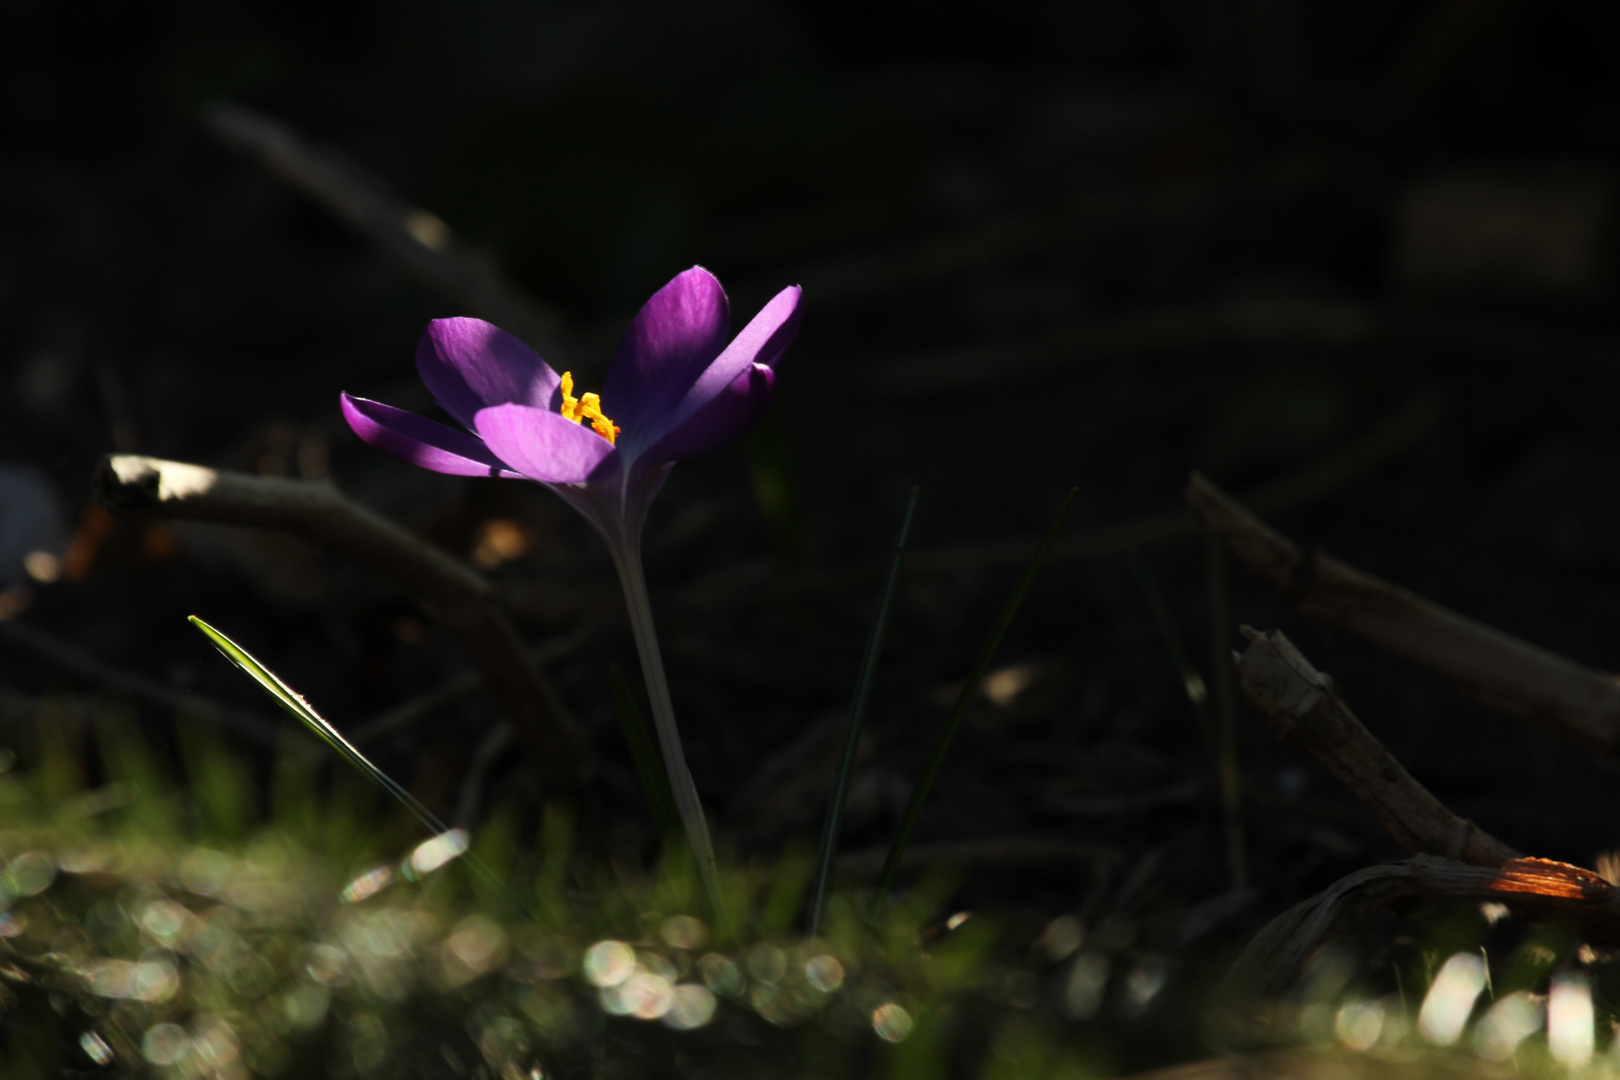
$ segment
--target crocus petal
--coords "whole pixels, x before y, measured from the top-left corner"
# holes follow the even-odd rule
[[[470,430],[474,427],[474,417],[480,409],[509,402],[548,408],[560,378],[536,353],[516,337],[483,320],[472,318],[450,318],[431,321],[419,340],[416,356],[419,374],[444,410]]]
[[[648,300],[631,324],[615,352],[602,387],[602,409],[634,439],[634,432],[669,411],[720,352],[729,329],[729,306],[719,282],[704,268],[694,267],[676,276]]]
[[[606,470],[618,462],[618,454],[613,445],[592,430],[547,410],[519,404],[505,404],[479,410],[474,419],[477,432],[494,453],[511,467],[530,479],[552,484],[582,484],[600,470]]]
[[[710,415],[710,402],[742,394],[754,399],[759,393],[759,380],[747,374],[760,366],[772,370],[797,335],[801,320],[801,287],[793,286],[777,294],[698,377],[666,416],[630,432],[625,439],[625,453],[632,458],[658,447],[659,460],[670,460],[705,452],[671,453],[667,438],[679,429],[685,431],[703,415]],[[737,436],[758,420],[775,381],[765,383],[764,399],[757,402],[759,409],[743,426],[728,428],[731,433],[715,441],[698,436],[696,441],[711,449]],[[745,412],[737,401],[719,404],[711,419],[724,427],[724,418],[737,418],[739,423]],[[676,441],[685,444],[691,436]]]
[[[702,406],[664,434],[652,447],[642,451],[637,460],[650,463],[675,461],[700,456],[718,449],[750,430],[763,416],[774,391],[775,375],[771,368],[759,363],[740,373],[719,394],[711,394]]]
[[[338,398],[343,408],[343,417],[358,436],[379,450],[423,468],[456,476],[484,476],[521,477],[521,473],[512,471],[482,443],[467,433],[381,402],[344,394]]]

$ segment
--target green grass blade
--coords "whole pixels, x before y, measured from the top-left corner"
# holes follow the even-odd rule
[[[620,668],[614,663],[608,667],[608,680],[611,693],[630,751],[634,767],[656,825],[666,845],[679,840],[684,834],[661,754]]]
[[[875,913],[890,890],[922,808],[942,767],[952,741],[992,662],[996,652],[1056,539],[1077,495],[1078,489],[1072,488],[1013,591],[1004,605],[978,656],[939,736],[923,773],[914,788],[884,865],[873,905]]]
[[[436,837],[443,837],[453,831],[423,804],[363,755],[328,722],[313,710],[305,700],[253,657],[225,635],[195,615],[188,618],[231,662],[250,675],[280,705],[326,742],[359,771],[381,787],[403,805]],[[479,858],[469,853],[461,858],[468,868],[487,882],[510,895],[510,890],[503,879]],[[513,896],[514,903],[528,915],[526,907]]]
[[[450,829],[418,800],[365,757],[327,721],[316,713],[303,698],[232,640],[197,616],[189,616],[188,621],[204,634],[226,658],[254,679],[273,699],[358,769],[389,793],[435,834],[447,833]]]
[[[887,575],[882,588],[858,676],[849,716],[842,753],[835,775],[821,838],[812,892],[809,925],[809,935],[814,938],[819,932],[849,786],[877,668],[877,661],[886,637],[891,608],[919,497],[919,488],[914,486],[911,490]]]

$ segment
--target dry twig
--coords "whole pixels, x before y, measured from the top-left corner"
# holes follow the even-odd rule
[[[1472,865],[1492,867],[1518,857],[1518,853],[1450,810],[1416,780],[1362,724],[1337,693],[1330,678],[1313,667],[1280,631],[1260,633],[1246,626],[1241,629],[1250,644],[1236,662],[1241,690],[1252,707],[1263,717],[1281,741],[1297,745],[1326,767],[1373,812],[1394,838],[1409,851],[1447,856]]]
[[[1556,922],[1570,927],[1584,940],[1599,946],[1620,945],[1620,891],[1589,870],[1538,858],[1514,858],[1493,869],[1429,855],[1416,855],[1407,860],[1368,867],[1350,875],[1274,919],[1246,947],[1224,979],[1229,992],[1273,994],[1286,986],[1304,961],[1324,943],[1373,912],[1405,900],[1424,898],[1477,900],[1504,904],[1515,917],[1527,922]]]
[[[311,198],[369,238],[390,259],[466,313],[482,316],[521,338],[557,365],[570,355],[561,320],[506,281],[490,261],[458,244],[442,220],[397,198],[379,180],[333,152],[310,145],[289,125],[233,104],[217,103],[204,110],[204,128],[222,144],[250,155],[276,176]]]
[[[328,483],[269,479],[136,455],[112,455],[103,459],[93,482],[99,502],[114,512],[144,511],[170,518],[201,520],[281,530],[363,562],[402,585],[456,639],[535,758],[543,778],[567,790],[578,786],[588,766],[581,734],[495,601],[490,585],[474,571],[391,522],[350,501]]]
[[[1298,744],[1331,771],[1367,805],[1413,858],[1363,869],[1274,919],[1250,942],[1227,976],[1226,985],[1232,991],[1270,993],[1283,989],[1305,959],[1326,941],[1374,911],[1411,898],[1457,898],[1501,902],[1522,921],[1565,923],[1594,945],[1620,943],[1620,890],[1590,871],[1555,861],[1525,857],[1453,813],[1406,772],[1399,762],[1365,729],[1334,690],[1331,679],[1314,668],[1280,632],[1258,633],[1244,626],[1249,645],[1236,664],[1244,695],[1282,740]]]
[[[1590,669],[1442,607],[1313,549],[1304,550],[1263,523],[1204,477],[1194,473],[1185,497],[1207,529],[1220,536],[1250,571],[1294,602],[1303,614],[1317,622],[1351,633],[1455,680],[1466,695],[1501,712],[1537,723],[1557,734],[1609,756],[1620,754],[1620,683],[1613,676]]]

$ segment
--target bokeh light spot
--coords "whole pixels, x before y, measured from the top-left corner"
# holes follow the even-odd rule
[[[740,993],[745,987],[745,980],[737,966],[729,957],[715,953],[709,953],[698,960],[698,970],[705,986],[717,995],[732,996]]]
[[[376,894],[393,881],[393,871],[388,865],[376,867],[360,875],[350,882],[340,893],[341,900],[346,903],[356,903]]]
[[[187,889],[197,894],[211,896],[215,894],[226,884],[232,869],[232,860],[222,853],[211,849],[199,847],[193,850],[182,860],[179,870],[181,881]]]
[[[100,1035],[92,1031],[87,1031],[80,1036],[79,1045],[84,1052],[95,1064],[105,1066],[113,1060],[113,1053],[110,1047]]]
[[[635,969],[635,952],[630,946],[622,942],[611,940],[604,940],[593,945],[586,951],[583,962],[583,971],[587,980],[597,987],[612,987],[629,979]]]
[[[1095,1014],[1101,1004],[1111,965],[1108,956],[1098,952],[1084,952],[1075,959],[1064,987],[1064,1009],[1075,1019],[1085,1019]]]
[[[468,846],[468,832],[462,829],[452,829],[418,845],[409,858],[408,863],[410,869],[419,874],[430,873],[440,868],[466,851]]]
[[[55,861],[42,852],[26,852],[12,860],[5,873],[5,886],[13,896],[29,896],[42,892],[49,887],[55,878],[56,868]]]
[[[146,1032],[142,1040],[142,1052],[147,1061],[157,1066],[171,1066],[179,1063],[190,1054],[190,1038],[181,1026],[171,1023],[163,1023],[153,1027]]]
[[[842,965],[836,958],[829,955],[818,955],[805,962],[804,969],[806,981],[815,989],[824,993],[830,993],[837,990],[843,984],[844,972]]]
[[[672,1003],[662,1019],[666,1025],[677,1030],[692,1030],[703,1026],[711,1021],[716,1010],[716,998],[706,987],[694,984],[686,984],[674,988]]]
[[[755,979],[767,983],[778,983],[786,973],[787,965],[786,956],[779,948],[766,944],[756,946],[749,951],[747,958],[748,973]]]
[[[905,1039],[912,1030],[913,1021],[909,1013],[900,1005],[891,1002],[881,1005],[875,1009],[871,1017],[872,1028],[879,1037],[891,1043],[897,1043]]]
[[[1485,970],[1481,957],[1472,953],[1458,953],[1449,958],[1436,976],[1419,1012],[1418,1029],[1425,1039],[1437,1045],[1448,1046],[1458,1039],[1485,984]]]
[[[708,937],[707,927],[700,919],[687,915],[672,915],[664,920],[659,931],[664,941],[672,947],[690,951],[701,948],[706,942]]]
[[[1521,990],[1501,998],[1491,1006],[1476,1028],[1473,1037],[1476,1052],[1485,1060],[1499,1062],[1507,1060],[1518,1048],[1521,1042],[1540,1029],[1545,1019],[1545,1005],[1526,991]]]
[[[1382,1003],[1376,1000],[1348,1002],[1339,1008],[1334,1017],[1334,1031],[1340,1042],[1348,1048],[1359,1052],[1368,1050],[1377,1043],[1384,1026],[1385,1011]]]
[[[1590,1062],[1594,1047],[1594,1012],[1589,981],[1585,974],[1578,972],[1565,972],[1554,977],[1547,1001],[1547,1026],[1548,1048],[1553,1058],[1568,1069],[1583,1068]]]
[[[143,907],[139,920],[140,924],[146,931],[166,944],[172,943],[179,936],[190,916],[190,912],[180,904],[167,899],[154,901]]]
[[[485,917],[474,914],[457,925],[445,942],[445,950],[471,974],[476,975],[486,972],[498,962],[506,943],[506,936],[500,927]]]

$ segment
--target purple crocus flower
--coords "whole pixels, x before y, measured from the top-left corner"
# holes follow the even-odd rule
[[[677,275],[642,307],[614,355],[601,392],[576,395],[571,373],[557,374],[520,340],[486,322],[470,318],[436,319],[424,332],[416,352],[417,369],[442,408],[467,430],[461,431],[379,402],[341,395],[344,417],[363,441],[413,464],[452,475],[507,477],[534,480],[551,488],[578,510],[606,540],[620,577],[674,800],[715,907],[720,895],[712,845],[679,738],[641,565],[640,542],[647,509],[676,461],[715,450],[744,433],[760,419],[774,389],[774,368],[796,335],[800,319],[800,288],[791,286],[775,296],[728,345],[729,305],[717,279],[699,266]]]
[[[636,553],[647,509],[675,461],[716,450],[746,432],[762,415],[774,389],[774,368],[798,332],[801,290],[795,286],[778,293],[728,345],[729,304],[715,276],[695,266],[666,283],[642,308],[615,352],[600,395],[587,393],[575,399],[570,372],[560,376],[517,338],[480,319],[435,319],[422,335],[416,352],[417,370],[441,407],[467,431],[461,431],[387,405],[342,394],[342,409],[350,426],[365,442],[413,464],[452,475],[525,478],[545,484],[573,505],[605,538],[617,557]]]

